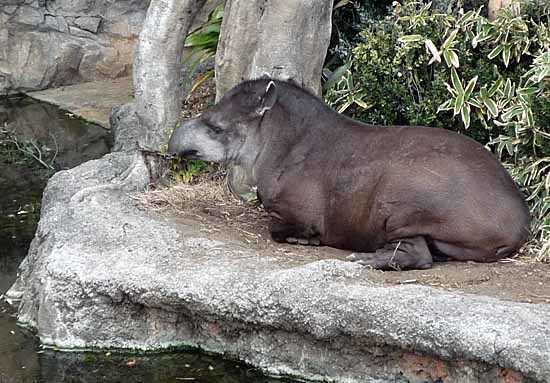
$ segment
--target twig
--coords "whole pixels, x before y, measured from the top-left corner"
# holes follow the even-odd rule
[[[156,156],[167,160],[178,159],[180,158],[176,155],[171,154],[167,153],[163,153],[159,151],[153,150],[148,149],[143,147],[138,143],[140,142],[136,142],[136,146],[139,152],[143,153],[143,154]]]
[[[29,155],[43,166],[48,169],[50,170],[54,170],[53,166],[43,161],[41,157],[41,152],[38,148],[34,143],[30,142],[40,155],[40,157],[36,156],[33,151],[24,148],[20,146],[20,145],[16,140],[10,139],[8,139],[4,142],[9,142],[15,145],[18,151],[19,151],[25,154]]]
[[[529,295],[536,298],[543,299],[547,301],[550,301],[550,296],[548,295],[541,295],[533,293],[529,293]]]
[[[55,145],[56,149],[56,150],[53,157],[51,161],[52,165],[54,163],[59,151],[59,147],[55,136],[50,132],[49,133],[49,134],[53,141]]]

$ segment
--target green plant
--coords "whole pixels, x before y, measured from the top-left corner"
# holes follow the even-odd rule
[[[392,0],[336,0],[333,6],[332,29],[331,37],[329,47],[323,69],[323,90],[325,91],[335,86],[335,84],[345,73],[348,68],[347,64],[352,54],[352,49],[360,40],[359,33],[367,20],[378,20],[387,14]]]
[[[530,248],[531,254],[540,259],[550,259],[550,235],[550,28],[549,24],[550,4],[539,0],[514,2],[510,7],[503,9],[494,22],[481,15],[481,8],[465,12],[443,13],[433,9],[431,3],[407,2],[403,5],[395,2],[392,14],[384,19],[368,23],[361,34],[363,41],[354,48],[348,74],[340,79],[326,94],[327,102],[336,108],[368,122],[382,124],[425,125],[451,129],[469,135],[492,148],[506,165],[527,196],[533,218],[532,233],[535,240]],[[361,103],[349,101],[360,96]]]
[[[159,156],[165,159],[166,161],[170,176],[174,182],[182,182],[188,184],[195,182],[200,175],[212,170],[212,166],[207,162],[200,160],[183,160],[175,155],[168,153],[168,143],[160,146],[158,152],[152,151],[154,152],[142,149],[142,152]],[[168,132],[168,137],[172,136],[174,130],[170,129]]]
[[[172,173],[173,179],[177,182],[182,182],[187,184],[192,183],[202,174],[209,170],[210,167],[209,164],[201,160],[190,160],[181,162],[172,161]]]
[[[190,48],[190,52],[186,56],[183,63],[188,66],[187,79],[192,78],[201,65],[216,54],[224,11],[224,5],[220,3],[209,15],[205,23],[187,35],[184,47]],[[193,93],[203,83],[208,79],[214,77],[214,70],[208,70],[197,76],[189,93]]]
[[[332,94],[334,98],[334,103],[339,105],[338,110],[339,113],[344,113],[351,105],[356,105],[364,109],[368,109],[370,106],[363,100],[366,96],[366,90],[354,83],[353,77],[351,72],[346,65],[344,65],[336,71],[332,79],[330,79],[324,84],[327,88],[332,90]],[[336,78],[338,79],[336,83],[332,85],[331,80]],[[339,73],[342,69],[343,73]]]

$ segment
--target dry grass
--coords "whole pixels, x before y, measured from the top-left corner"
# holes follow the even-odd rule
[[[266,228],[268,224],[267,212],[256,202],[246,202],[239,199],[230,192],[226,181],[218,175],[214,177],[204,177],[194,184],[177,183],[166,187],[151,189],[134,196],[139,205],[149,210],[166,211],[176,216],[198,218],[203,222],[215,227],[228,226],[250,236],[255,238],[259,236],[259,232]]]
[[[518,254],[520,259],[527,262],[532,261],[537,262],[550,263],[550,240],[543,241],[535,239],[532,239],[525,244]]]
[[[225,227],[231,227],[246,236],[245,240],[247,243],[258,242],[260,237],[259,232],[266,228],[268,223],[267,214],[258,203],[242,201],[230,192],[227,183],[225,171],[216,165],[212,165],[208,171],[194,178],[191,184],[180,182],[173,182],[168,186],[154,185],[142,193],[136,194],[132,196],[142,208],[151,211],[164,212],[176,218],[191,218],[199,221],[202,226],[208,226],[207,231],[220,231]],[[214,80],[208,80],[184,100],[181,117],[185,120],[195,117],[213,105],[215,100],[215,84]],[[167,175],[167,180],[175,178]]]
[[[225,182],[211,180],[194,184],[177,183],[169,186],[151,189],[137,195],[135,197],[143,207],[153,210],[174,210],[179,211],[183,208],[191,207],[199,202],[208,202],[214,205],[225,204],[232,202],[236,203],[236,197],[231,196],[227,189]]]
[[[206,110],[210,107],[214,105],[216,92],[215,87],[215,82],[212,78],[204,83],[194,92],[188,95],[188,97],[184,100],[183,104],[182,113],[182,117],[186,120],[192,118]]]

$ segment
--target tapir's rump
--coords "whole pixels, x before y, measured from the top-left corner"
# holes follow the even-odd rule
[[[270,230],[275,241],[337,247],[354,251],[350,259],[379,269],[430,268],[434,260],[450,259],[489,262],[514,255],[528,237],[530,217],[525,202],[515,183],[497,159],[480,144],[462,135],[442,129],[367,125],[340,115],[329,108],[319,99],[292,83],[262,79],[242,83],[233,89],[214,107],[202,115],[186,122],[174,132],[169,144],[169,151],[190,158],[198,158],[235,165],[245,170],[249,182],[257,187],[258,194],[271,218]]]

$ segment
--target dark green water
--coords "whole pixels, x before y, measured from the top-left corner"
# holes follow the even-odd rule
[[[110,353],[68,353],[42,349],[33,334],[17,326],[14,309],[0,300],[0,383],[50,383],[141,382],[145,383],[178,382],[219,383],[293,383],[289,380],[269,378],[248,366],[197,352],[186,352],[137,355]],[[34,234],[39,217],[41,195],[49,176],[53,173],[37,165],[35,161],[13,149],[13,145],[1,143],[4,136],[0,133],[0,296],[8,289],[15,280],[18,266],[25,256]],[[0,127],[15,132],[22,141],[32,139],[40,149],[46,160],[55,157],[55,169],[70,168],[90,159],[97,158],[108,152],[110,139],[106,131],[100,127],[72,118],[58,108],[26,99],[18,99],[5,106],[0,99]]]

